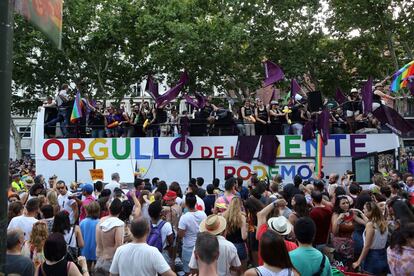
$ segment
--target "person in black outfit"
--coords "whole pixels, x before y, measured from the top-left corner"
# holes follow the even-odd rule
[[[197,194],[202,200],[206,195],[206,189],[205,191],[202,187],[204,183],[204,178],[200,177],[197,177],[196,179],[196,183],[198,187]]]
[[[96,101],[96,107],[90,112],[88,120],[88,125],[91,129],[92,130],[91,134],[92,138],[101,138],[105,137],[105,133],[106,121],[105,117],[102,112],[102,103],[98,101],[97,103]]]
[[[283,133],[282,126],[283,124],[287,124],[286,114],[281,111],[279,104],[277,101],[271,101],[269,109],[269,116],[270,124],[268,130],[268,134],[273,135],[282,135]]]
[[[84,257],[79,257],[77,265],[67,259],[67,245],[63,235],[60,233],[51,233],[45,242],[44,247],[44,256],[47,262],[42,263],[38,270],[38,276],[53,276],[57,275],[61,276],[66,276],[70,274],[76,274],[89,275],[86,260]],[[80,270],[78,267],[79,264]]]
[[[131,118],[132,132],[131,137],[145,137],[145,133],[143,131],[143,124],[145,120],[144,118],[145,118],[142,108],[143,105],[141,105],[138,103],[134,105],[130,118]]]
[[[207,216],[211,215],[214,208],[214,204],[216,199],[216,194],[215,196],[214,190],[215,188],[213,184],[209,184],[206,188],[207,189],[207,193],[203,199],[205,206],[205,212]]]
[[[48,96],[46,102],[44,102],[43,106],[45,109],[45,115],[44,119],[45,123],[45,134],[47,138],[55,137],[56,133],[56,123],[53,123],[53,122],[57,121],[58,115],[58,111],[56,103],[54,102],[52,97]],[[48,125],[48,123],[52,121],[52,123]]]
[[[256,118],[255,131],[256,135],[265,135],[268,133],[268,129],[269,117],[268,112],[261,99],[256,99],[257,106],[255,109],[255,120]]]
[[[156,110],[156,127],[155,125],[156,131],[155,130],[156,136],[163,137],[169,136],[168,135],[168,127],[169,127],[166,123],[168,118],[168,114],[164,107],[157,107]]]

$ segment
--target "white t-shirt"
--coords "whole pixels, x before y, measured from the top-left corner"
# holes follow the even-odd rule
[[[170,222],[166,222],[161,229],[161,235],[162,239],[163,249],[166,248],[167,244],[166,239],[169,235],[173,234],[173,232],[172,227]],[[153,224],[152,223],[153,227],[159,225],[162,221],[161,219],[157,224]]]
[[[57,95],[55,99],[56,103],[58,107],[62,105],[64,102],[64,98],[66,102],[67,98],[68,100],[68,95],[66,90],[60,90]]]
[[[117,249],[113,258],[112,264],[110,268],[110,273],[124,276],[147,275],[153,275],[162,274],[170,270],[170,266],[168,264],[164,259],[162,255],[157,248],[150,246],[145,243],[129,243],[121,246]]]
[[[191,248],[194,247],[199,230],[199,226],[203,219],[207,217],[204,211],[197,211],[195,212],[188,212],[181,216],[180,220],[179,221],[178,228],[182,230],[185,230],[185,234],[183,238],[183,247]]]
[[[70,230],[69,231],[65,231],[64,238],[67,244],[68,245],[72,247],[77,247],[77,243],[75,230],[75,226],[72,226]]]
[[[111,193],[113,193],[115,188],[120,188],[120,183],[119,183],[115,181],[111,181],[111,182],[104,186],[104,189],[110,189],[111,191]]]
[[[222,236],[217,236],[218,241],[219,245],[219,256],[217,262],[217,271],[219,276],[231,276],[230,267],[237,267],[241,266],[241,263],[237,253],[237,250],[233,243],[228,241]],[[197,269],[198,267],[195,257],[193,252],[189,265],[190,269]]]
[[[32,232],[33,225],[38,221],[36,218],[32,217],[28,217],[24,215],[14,217],[10,222],[7,229],[10,230],[19,228],[20,229],[24,232],[24,237],[25,241],[29,240],[31,232]]]
[[[72,205],[77,202],[76,201],[75,199],[69,199],[69,192],[68,192],[64,195],[59,195],[58,198],[58,203],[60,207],[60,211],[67,211],[69,214],[70,223],[73,224],[75,223],[74,212],[72,208]]]
[[[183,199],[179,197],[178,196],[175,200],[175,203],[180,206],[181,206],[182,202],[183,204]]]

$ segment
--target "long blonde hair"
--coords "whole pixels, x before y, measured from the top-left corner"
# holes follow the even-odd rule
[[[244,213],[243,215],[242,210],[242,205],[241,200],[240,198],[235,196],[231,201],[227,209],[224,213],[223,216],[226,220],[227,224],[227,231],[228,233],[232,233],[236,231],[242,227]]]
[[[31,246],[35,248],[37,252],[41,252],[43,249],[44,244],[48,236],[48,229],[46,223],[39,221],[34,224],[32,230],[29,241]]]
[[[367,209],[367,210],[371,212],[370,219],[370,220],[374,226],[374,227],[378,227],[382,235],[387,229],[387,222],[378,206],[375,202],[367,202],[365,205]]]
[[[48,192],[46,197],[50,205],[54,206],[58,205],[58,199],[56,191],[50,191]]]

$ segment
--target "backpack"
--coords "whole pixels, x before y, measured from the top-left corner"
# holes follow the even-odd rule
[[[150,234],[149,235],[147,239],[147,244],[154,247],[158,248],[159,251],[162,252],[163,247],[161,230],[164,225],[165,225],[166,221],[162,220],[158,225],[154,226],[151,224]]]

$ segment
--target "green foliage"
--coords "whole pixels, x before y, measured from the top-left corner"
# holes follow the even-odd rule
[[[23,90],[24,100],[15,96],[14,107],[19,108],[20,103],[35,103],[35,99],[55,92],[61,83],[84,81],[83,93],[89,92],[97,98],[119,98],[132,93],[131,85],[141,82],[151,72],[160,80],[167,77],[167,83],[174,84],[182,70],[188,70],[190,78],[189,90],[211,94],[214,87],[224,92],[234,90],[240,97],[260,87],[263,76],[262,59],[268,58],[280,64],[284,70],[288,79],[297,78],[302,85],[305,75],[311,80],[317,89],[328,95],[333,93],[338,85],[346,90],[356,86],[370,75],[381,80],[413,57],[412,46],[414,42],[413,3],[402,0],[328,0],[323,2],[314,0],[234,0],[230,1],[216,0],[73,0],[64,2],[63,51],[57,50],[45,37],[19,16],[15,16],[14,67],[13,75],[15,91]],[[286,92],[289,87],[289,81],[276,84]]]

